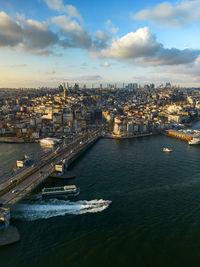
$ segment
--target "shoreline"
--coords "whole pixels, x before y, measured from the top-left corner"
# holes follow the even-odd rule
[[[33,141],[25,140],[21,138],[15,137],[0,137],[0,143],[16,144],[32,143],[36,143]]]
[[[149,133],[136,135],[126,136],[115,136],[113,135],[103,136],[103,138],[108,139],[131,139],[140,137],[144,137],[148,136],[159,135],[163,133],[158,132],[160,133]]]

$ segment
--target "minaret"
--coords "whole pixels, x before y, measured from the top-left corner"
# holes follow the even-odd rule
[[[65,101],[66,99],[66,87],[64,87],[63,90],[63,97]]]

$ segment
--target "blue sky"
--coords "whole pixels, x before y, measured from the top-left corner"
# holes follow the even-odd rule
[[[200,77],[200,1],[161,1],[103,0],[99,1],[89,0],[0,0],[0,87],[20,87],[55,86],[64,81],[71,83],[77,82],[81,84],[117,83],[130,82],[137,82],[141,84],[153,82],[158,84],[170,81],[174,84],[189,86],[199,86]]]

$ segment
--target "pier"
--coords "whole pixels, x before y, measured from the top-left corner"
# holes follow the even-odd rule
[[[28,194],[55,172],[55,166],[61,165],[61,174],[69,166],[82,154],[90,147],[101,137],[101,133],[98,131],[92,131],[94,132],[87,133],[83,135],[78,135],[75,140],[68,144],[60,147],[59,151],[55,151],[48,155],[42,158],[40,162],[36,165],[31,165],[33,166],[27,168],[6,181],[0,188],[0,221],[5,222],[5,226],[9,226],[10,210],[21,200]],[[0,232],[0,238],[1,236],[1,230]]]
[[[176,138],[183,140],[188,141],[196,137],[196,135],[188,132],[179,131],[175,130],[167,130],[166,133],[166,135]]]

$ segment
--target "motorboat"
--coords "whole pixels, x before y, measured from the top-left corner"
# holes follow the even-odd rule
[[[168,148],[163,148],[163,152],[171,152],[174,151]]]

